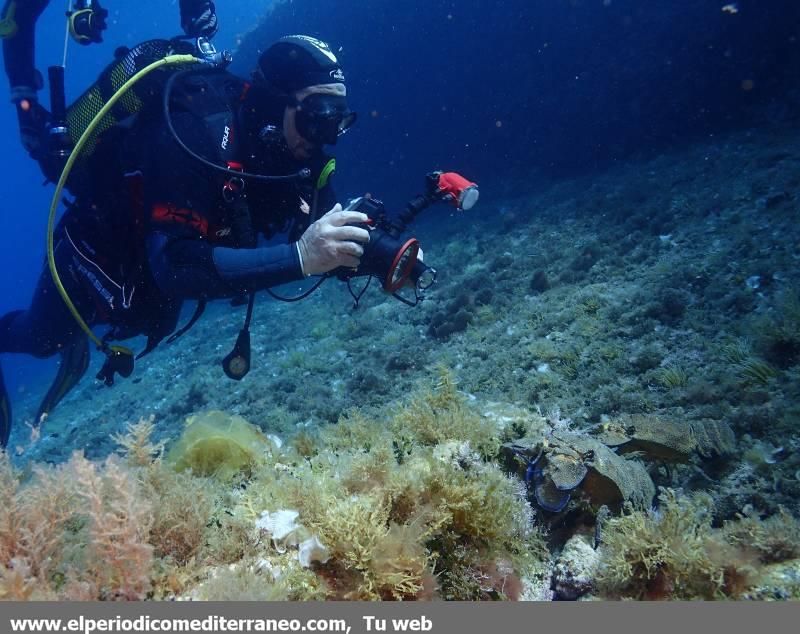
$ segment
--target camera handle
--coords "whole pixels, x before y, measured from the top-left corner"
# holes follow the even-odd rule
[[[417,196],[407,203],[406,208],[398,214],[395,220],[390,223],[393,231],[398,235],[404,232],[409,224],[413,222],[419,214],[434,204],[444,199],[445,196],[440,189],[439,184],[439,179],[442,172],[431,172],[426,177],[426,193]]]

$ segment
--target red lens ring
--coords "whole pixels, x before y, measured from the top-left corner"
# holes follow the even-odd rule
[[[386,292],[394,293],[402,287],[406,282],[417,259],[420,247],[418,240],[415,238],[409,238],[404,244],[397,252],[387,273],[387,277],[384,281],[383,287]],[[399,264],[403,256],[410,249],[414,250],[407,259],[407,261],[396,282],[392,282],[393,277],[392,273]]]

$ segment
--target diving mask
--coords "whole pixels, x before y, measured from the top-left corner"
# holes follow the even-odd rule
[[[296,109],[296,126],[299,133],[306,140],[317,145],[335,145],[339,136],[348,131],[356,121],[357,114],[348,109],[346,98],[342,96],[314,92],[295,104]]]

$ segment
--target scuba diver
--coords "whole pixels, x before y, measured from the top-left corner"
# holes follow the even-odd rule
[[[44,358],[60,354],[59,370],[36,415],[34,426],[40,425],[59,401],[77,384],[89,366],[90,340],[107,358],[96,378],[112,386],[115,375],[130,376],[134,362],[167,337],[173,342],[197,321],[208,300],[247,298],[247,319],[232,352],[222,361],[224,372],[239,381],[250,369],[249,327],[256,293],[270,288],[312,276],[322,276],[307,295],[331,274],[348,281],[355,275],[380,277],[388,293],[412,281],[418,293],[435,280],[435,272],[422,263],[417,242],[399,235],[418,212],[441,199],[467,209],[477,200],[477,187],[456,174],[431,173],[426,194],[415,198],[398,221],[389,221],[378,201],[362,198],[341,209],[330,181],[336,162],[323,151],[354,125],[357,115],[348,108],[345,73],[329,44],[306,35],[285,36],[263,51],[249,82],[226,71],[229,54],[217,52],[209,40],[217,26],[212,2],[180,0],[182,27],[191,39],[151,40],[130,49],[122,48],[93,85],[67,109],[63,101],[63,66],[49,69],[51,104],[48,112],[35,98],[43,83],[33,63],[33,28],[46,0],[13,0],[7,3],[1,20],[6,68],[24,145],[56,188],[49,214],[47,263],[28,308],[0,316],[0,353],[22,353]],[[97,1],[76,2],[68,15],[72,37],[84,44],[100,40],[107,16]],[[12,422],[10,402],[0,374],[0,447],[8,445]],[[145,335],[148,344],[138,356],[113,342]],[[187,324],[178,330],[178,319],[184,300],[198,300],[197,310]],[[54,220],[64,187],[72,194],[59,221]],[[101,339],[93,330],[98,325],[110,326]],[[75,7],[91,13],[76,16]]]

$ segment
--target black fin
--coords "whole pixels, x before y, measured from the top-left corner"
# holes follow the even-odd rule
[[[11,406],[9,397],[5,387],[3,379],[2,368],[0,368],[0,449],[5,448],[8,443],[10,435],[12,421]]]
[[[71,389],[79,382],[88,368],[90,356],[88,337],[82,336],[61,350],[61,363],[55,379],[40,406],[35,419],[35,424],[39,426],[42,422],[42,417],[48,415]]]

